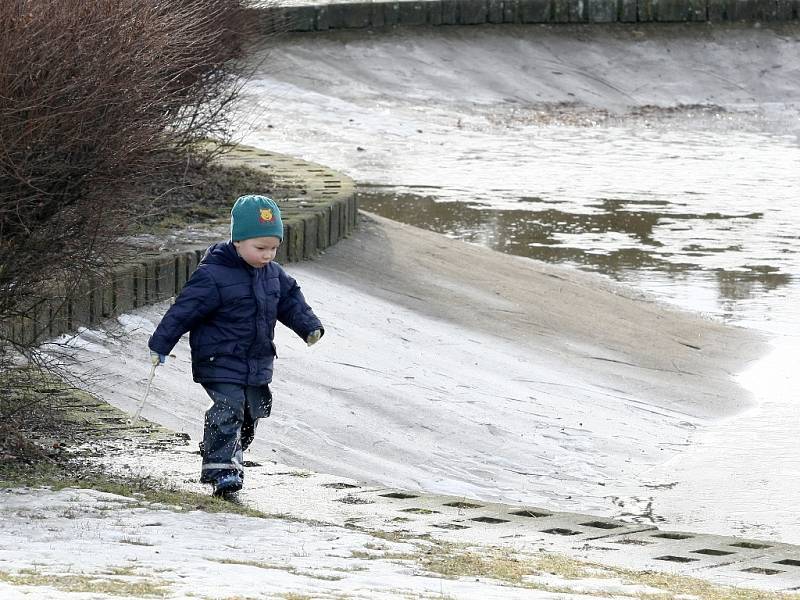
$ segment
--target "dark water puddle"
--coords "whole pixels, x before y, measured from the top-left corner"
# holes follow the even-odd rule
[[[558,208],[559,203],[548,202],[536,197],[520,197],[520,210],[491,208],[478,202],[441,201],[437,197],[396,192],[390,188],[362,186],[359,193],[359,202],[362,209],[411,225],[507,253],[553,263],[569,264],[585,270],[601,273],[621,281],[639,279],[645,273],[657,272],[673,280],[684,280],[689,276],[701,276],[715,287],[719,299],[733,301],[746,299],[769,290],[776,290],[791,283],[792,277],[771,264],[744,264],[736,268],[710,268],[700,259],[717,254],[735,254],[743,249],[734,236],[720,244],[719,232],[733,229],[727,223],[762,219],[761,212],[737,214],[682,212],[681,206],[658,200],[648,201],[605,199],[586,206],[591,212],[577,212]],[[667,225],[676,230],[697,228],[698,223],[712,224],[718,234],[706,244],[701,237],[686,238],[682,244],[670,244],[660,241],[656,229]]]

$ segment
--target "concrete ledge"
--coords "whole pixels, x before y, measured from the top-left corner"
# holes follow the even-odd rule
[[[50,297],[39,299],[25,315],[0,324],[3,334],[14,343],[27,347],[143,306],[168,299],[180,291],[198,264],[207,246],[186,246],[179,251],[138,253],[133,260],[114,269],[105,280],[91,280],[81,285],[77,291],[57,287]],[[358,217],[354,182],[349,178],[324,166],[252,147],[237,146],[217,160],[222,164],[266,170],[279,188],[297,189],[297,196],[276,200],[281,208],[285,229],[284,239],[277,256],[278,263],[297,262],[311,258],[339,240],[350,235],[357,225]]]
[[[796,21],[800,16],[800,2],[796,0],[510,0],[411,0],[391,1],[380,0],[359,2],[320,2],[316,4],[273,6],[254,9],[264,31],[270,33],[284,31],[306,32],[339,29],[369,29],[401,26],[442,25],[519,24],[592,23],[679,22],[702,21],[720,22],[751,21]]]

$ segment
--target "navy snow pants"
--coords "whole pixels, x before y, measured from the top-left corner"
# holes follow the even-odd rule
[[[227,473],[236,472],[243,476],[243,453],[254,439],[258,419],[269,416],[272,403],[272,396],[268,385],[258,386],[249,386],[227,383],[202,383],[213,402],[205,414],[204,435],[201,450],[203,461],[200,481],[204,483],[212,483]]]

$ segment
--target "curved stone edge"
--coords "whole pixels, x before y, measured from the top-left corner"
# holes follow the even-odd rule
[[[134,259],[115,268],[106,279],[87,282],[76,295],[59,292],[58,285],[50,296],[36,305],[32,316],[20,317],[1,323],[5,338],[26,347],[92,325],[142,306],[166,300],[179,292],[197,266],[208,245],[204,244],[186,246],[176,251],[138,253]],[[276,200],[281,208],[284,224],[284,240],[279,249],[276,259],[279,263],[296,262],[312,258],[351,233],[358,225],[358,209],[353,179],[327,167],[290,156],[238,144],[216,160],[223,165],[248,167],[267,171],[277,187],[297,189],[297,195]]]
[[[390,28],[395,26],[509,24],[617,23],[645,23],[765,21],[769,22],[794,21],[800,19],[800,0],[421,0],[341,2],[263,7],[254,9],[264,32],[292,31],[296,32],[323,31],[334,29],[357,29]]]

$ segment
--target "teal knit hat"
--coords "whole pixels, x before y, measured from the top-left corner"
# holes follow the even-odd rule
[[[231,241],[239,241],[259,237],[276,237],[283,240],[283,226],[279,209],[276,203],[269,197],[258,195],[246,195],[238,198],[231,211]]]

